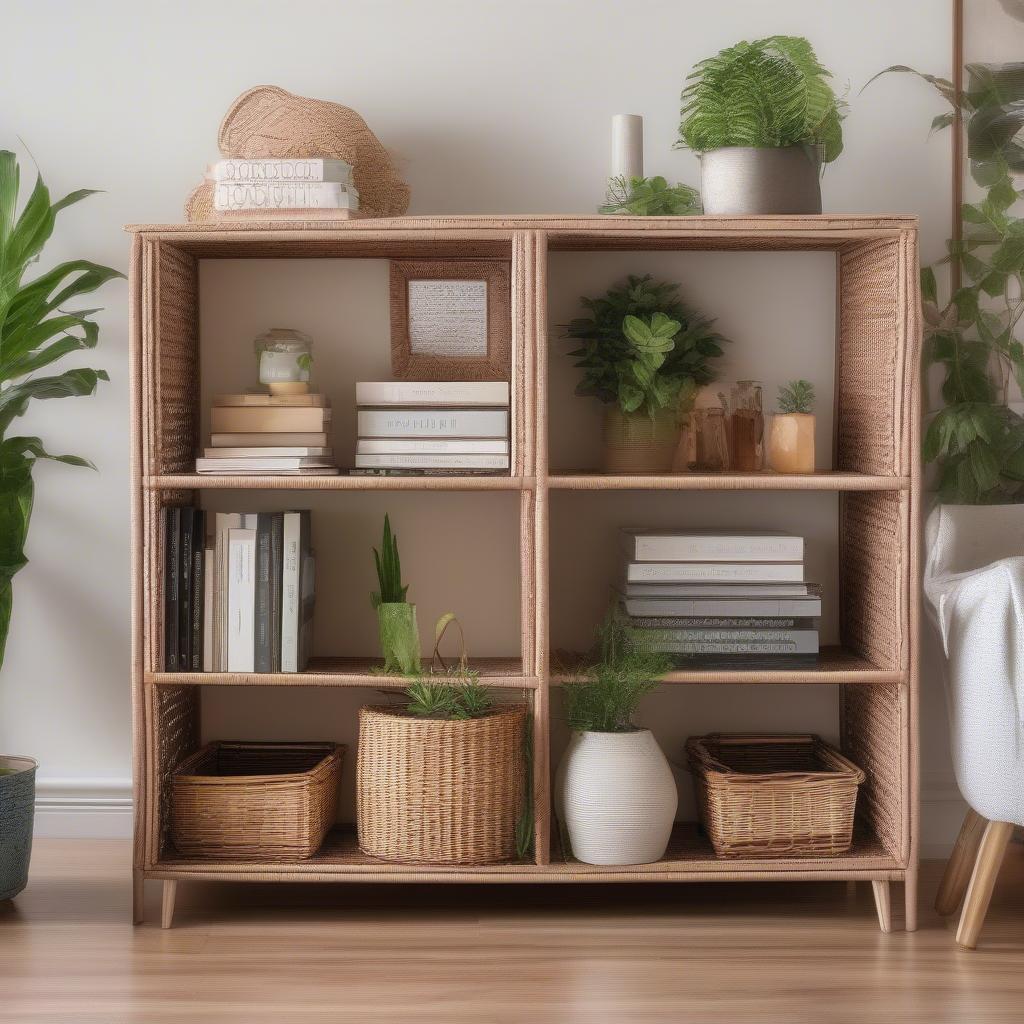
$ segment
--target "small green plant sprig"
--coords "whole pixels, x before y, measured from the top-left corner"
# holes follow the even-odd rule
[[[411,683],[404,692],[407,701],[406,710],[417,717],[454,721],[469,720],[486,716],[494,707],[493,699],[487,688],[480,683],[478,673],[460,668],[443,674],[424,676]]]
[[[598,641],[593,664],[582,671],[580,680],[568,683],[563,688],[563,698],[568,726],[574,731],[610,732],[614,733],[634,731],[636,727],[632,720],[642,699],[657,688],[660,680],[671,668],[671,659],[666,655],[651,652],[646,647],[647,631],[628,626],[617,608],[611,608],[597,632]]]
[[[644,411],[653,416],[663,409],[678,405],[684,397],[715,377],[712,361],[722,355],[723,337],[713,330],[711,321],[685,306],[677,296],[678,284],[654,281],[651,275],[629,275],[626,281],[609,289],[603,297],[580,300],[591,316],[573,319],[565,328],[566,337],[581,340],[582,346],[570,352],[584,376],[575,390],[578,395],[596,397],[605,404],[617,403],[624,413]]]
[[[396,534],[392,533],[387,513],[384,522],[382,541],[380,551],[374,547],[373,551],[379,586],[379,590],[372,594],[372,603],[375,608],[384,603],[405,603],[408,586],[401,583],[401,565]]]
[[[778,395],[778,403],[780,411],[785,414],[808,414],[812,412],[815,400],[815,390],[813,384],[806,380],[794,380],[779,388]]]
[[[699,214],[702,210],[699,193],[696,189],[681,183],[671,186],[663,176],[626,178],[621,175],[609,179],[605,203],[599,208],[599,212],[606,215],[627,214],[646,216],[685,216]]]
[[[778,148],[799,144],[819,146],[823,163],[836,159],[843,149],[842,126],[844,108],[827,81],[832,75],[818,60],[810,43],[802,37],[776,35],[751,42],[742,41],[695,65],[682,94],[680,136],[677,146],[700,152],[735,146]]]

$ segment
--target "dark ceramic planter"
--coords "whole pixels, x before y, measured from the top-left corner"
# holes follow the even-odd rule
[[[32,841],[35,795],[36,761],[26,757],[0,756],[0,849],[0,901],[11,899],[20,893],[27,885]]]

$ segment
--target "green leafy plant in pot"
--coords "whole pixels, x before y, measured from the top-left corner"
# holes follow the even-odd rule
[[[810,382],[802,379],[792,381],[780,388],[778,395],[778,412],[773,416],[769,433],[768,460],[771,469],[780,473],[813,473],[815,466],[815,417],[812,410],[815,402],[815,389]]]
[[[670,472],[678,445],[680,417],[688,411],[698,387],[714,379],[713,360],[721,356],[723,338],[713,330],[711,321],[681,303],[675,283],[654,281],[650,275],[629,275],[626,281],[609,289],[603,297],[581,299],[590,316],[573,319],[565,328],[566,336],[581,341],[581,346],[570,352],[583,374],[575,393],[595,397],[608,406],[605,417],[605,472],[631,474]]]
[[[30,264],[36,261],[53,231],[58,212],[94,193],[88,189],[73,192],[54,203],[40,175],[19,214],[20,169],[14,152],[0,150],[0,662],[2,666],[11,618],[14,575],[27,564],[24,550],[34,502],[33,470],[37,459],[50,459],[70,465],[93,467],[86,459],[70,455],[50,455],[39,437],[11,434],[13,420],[25,413],[31,400],[92,395],[98,381],[108,379],[104,371],[82,368],[37,375],[42,370],[71,353],[96,346],[99,328],[91,316],[100,310],[69,311],[65,304],[123,274],[85,260],[70,260],[28,282],[23,279]],[[27,882],[33,820],[35,763],[31,758],[0,756],[0,900],[10,898],[22,890]]]
[[[820,63],[806,38],[776,35],[751,42],[743,41],[696,65],[683,92],[678,148],[690,148],[701,156],[701,193],[705,214],[809,214],[821,213],[820,168],[840,156],[843,145],[841,121],[845,110],[829,84],[830,72]]]
[[[598,630],[598,642],[589,666],[562,689],[565,713],[572,735],[555,777],[555,806],[563,831],[563,839],[577,860],[595,864],[624,864],[649,863],[662,858],[667,847],[678,803],[678,793],[671,769],[653,734],[632,721],[643,698],[657,688],[658,680],[672,667],[669,657],[651,650],[652,633],[631,627],[618,609],[611,610]]]
[[[379,588],[372,596],[372,603],[377,612],[380,644],[384,661],[383,672],[387,674],[413,675],[421,672],[420,644],[415,605],[406,601],[408,585],[402,583],[401,565],[397,537],[391,530],[389,517],[385,515],[381,548],[373,550]]]

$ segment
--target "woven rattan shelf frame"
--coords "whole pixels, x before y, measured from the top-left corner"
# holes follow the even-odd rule
[[[920,493],[918,418],[919,303],[916,220],[905,217],[846,216],[649,218],[547,215],[532,217],[418,217],[347,222],[137,226],[132,228],[131,313],[133,571],[132,586],[136,920],[145,878],[164,880],[168,922],[177,880],[459,882],[843,879],[906,883],[906,927],[916,927],[917,832],[918,606],[917,593]],[[321,852],[301,864],[216,863],[178,858],[167,842],[167,782],[173,769],[199,746],[199,684],[362,686],[372,678],[361,663],[323,662],[305,677],[168,674],[159,669],[160,510],[216,490],[519,491],[522,651],[514,667],[493,668],[493,685],[518,690],[533,706],[535,862],[449,869],[383,864],[359,854],[353,835],[343,829],[331,833]],[[679,825],[664,862],[633,868],[596,868],[565,861],[551,848],[549,702],[553,682],[549,650],[548,517],[551,490],[835,491],[839,506],[841,647],[826,653],[816,670],[764,673],[757,682],[839,685],[842,750],[864,770],[854,846],[846,856],[823,860],[722,862],[691,826]],[[508,259],[511,271],[513,336],[513,473],[507,478],[208,478],[193,473],[198,424],[198,262],[201,258],[367,258]],[[835,253],[837,311],[834,461],[832,471],[785,479],[770,474],[672,477],[604,477],[589,472],[550,473],[547,454],[547,252],[623,250],[822,251]],[[753,683],[746,672],[679,671],[669,681],[682,684]]]

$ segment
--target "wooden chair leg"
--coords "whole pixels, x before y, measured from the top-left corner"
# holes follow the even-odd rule
[[[914,868],[907,871],[904,883],[904,929],[908,932],[917,931],[918,903],[918,870]]]
[[[890,885],[889,881],[879,880],[873,880],[871,884],[880,928],[883,933],[890,933],[892,929]]]
[[[956,912],[964,898],[987,821],[970,808],[965,817],[949,859],[936,897],[935,908],[940,915],[947,916]]]
[[[133,924],[139,924],[143,923],[144,917],[144,877],[141,871],[133,870]]]
[[[166,880],[163,882],[162,901],[161,926],[164,930],[171,928],[173,920],[176,892],[177,880]]]
[[[1007,845],[1013,833],[1014,827],[1012,823],[991,821],[986,826],[970,881],[956,937],[957,944],[968,949],[974,949],[989,906],[993,890]]]

